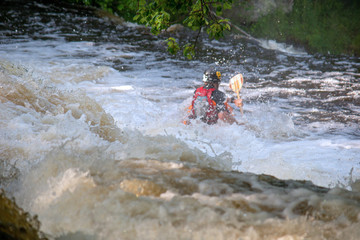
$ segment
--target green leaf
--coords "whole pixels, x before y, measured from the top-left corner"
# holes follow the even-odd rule
[[[186,44],[184,49],[183,51],[183,55],[189,60],[193,59],[193,58],[195,55],[195,46],[191,44]]]
[[[224,10],[227,10],[232,8],[232,1],[228,1],[230,2],[225,2],[223,6]]]
[[[166,40],[168,47],[167,49],[169,53],[174,55],[180,50],[179,46],[177,42],[174,38],[170,37]]]
[[[137,21],[139,19],[140,15],[141,14],[138,14],[134,16],[133,19],[135,21]]]

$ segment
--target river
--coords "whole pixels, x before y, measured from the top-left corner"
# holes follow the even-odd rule
[[[50,239],[276,239],[358,239],[360,232],[360,57],[310,54],[301,49],[271,41],[262,40],[260,44],[230,35],[220,41],[203,39],[197,57],[190,62],[179,56],[170,56],[166,51],[162,36],[152,36],[146,28],[130,23],[119,24],[110,19],[98,16],[90,9],[32,1],[4,1],[0,7],[0,188],[22,208],[39,219],[42,231]],[[234,96],[228,85],[229,79],[237,73],[243,73],[244,83],[241,93],[244,103],[244,116],[234,107],[234,114],[242,126],[221,123],[211,126],[195,121],[190,126],[182,123],[194,91],[202,82],[202,73],[210,66],[216,66],[223,74],[220,89],[230,96]],[[185,42],[188,36],[179,36]]]

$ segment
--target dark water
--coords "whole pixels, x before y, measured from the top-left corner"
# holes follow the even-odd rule
[[[302,50],[271,41],[260,40],[261,44],[240,39],[231,34],[221,41],[203,39],[199,46],[199,53],[192,62],[166,53],[164,41],[166,34],[152,36],[146,28],[107,17],[103,13],[90,9],[46,2],[2,1],[0,13],[0,185],[9,197],[14,197],[17,204],[32,215],[38,215],[42,231],[51,239],[343,239],[357,239],[360,234],[360,197],[359,193],[360,165],[360,81],[360,59],[348,56],[310,55]],[[194,89],[201,85],[202,73],[209,65],[219,67],[223,73],[221,89],[230,96],[234,94],[228,87],[230,77],[239,72],[244,75],[245,81],[241,94],[245,104],[243,117],[236,108],[235,117],[246,125],[236,126],[220,123],[211,127],[198,122],[186,127],[182,123]],[[177,35],[183,43],[191,39],[191,33],[182,32]]]

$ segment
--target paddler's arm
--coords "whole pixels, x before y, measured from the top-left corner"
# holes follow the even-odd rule
[[[243,102],[241,98],[240,99],[233,97],[229,98],[228,97],[228,102],[233,103],[238,107],[239,107],[239,108],[243,106]]]
[[[222,104],[219,104],[223,106],[222,108],[218,109],[219,111],[218,116],[221,120],[230,124],[237,123],[235,124],[240,125],[235,118],[233,114],[233,110],[229,104],[226,102],[230,99],[226,99],[228,100]]]

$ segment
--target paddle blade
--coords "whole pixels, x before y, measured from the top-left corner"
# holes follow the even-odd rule
[[[229,84],[230,88],[235,92],[238,93],[242,87],[243,83],[243,75],[241,74],[237,74],[237,75],[231,78]]]

